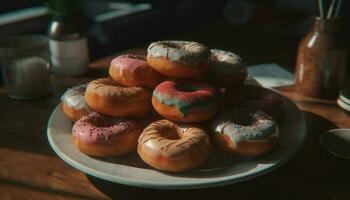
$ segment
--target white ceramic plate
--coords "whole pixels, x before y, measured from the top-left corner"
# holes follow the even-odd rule
[[[198,169],[182,173],[168,173],[155,170],[145,164],[135,152],[119,157],[98,158],[87,156],[76,149],[71,140],[71,133],[72,123],[64,115],[59,106],[52,113],[48,122],[47,133],[50,144],[56,153],[65,161],[69,164],[87,174],[116,183],[145,188],[168,189],[181,189],[204,188],[220,186],[240,182],[257,177],[273,170],[280,166],[293,157],[304,141],[306,134],[305,120],[300,110],[289,99],[285,98],[287,105],[285,124],[280,125],[281,136],[277,147],[270,153],[264,156],[257,158],[238,158],[230,155],[216,149],[209,160]]]

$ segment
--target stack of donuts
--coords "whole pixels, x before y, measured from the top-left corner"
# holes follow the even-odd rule
[[[147,50],[147,56],[127,54],[119,56],[112,60],[109,69],[109,77],[91,81],[87,84],[74,87],[66,91],[62,98],[61,107],[66,116],[75,122],[72,129],[73,142],[80,151],[90,156],[118,156],[136,150],[143,161],[149,165],[159,170],[177,172],[189,170],[197,167],[206,161],[211,154],[214,145],[230,153],[234,156],[259,156],[270,152],[277,143],[279,136],[279,129],[275,119],[281,119],[283,115],[284,103],[280,96],[273,91],[263,88],[251,78],[247,78],[247,71],[246,66],[240,56],[231,52],[209,48],[200,43],[187,41],[158,41],[150,44]]]

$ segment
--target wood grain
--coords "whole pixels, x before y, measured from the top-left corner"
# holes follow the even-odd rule
[[[56,156],[48,144],[46,136],[46,126],[50,113],[59,102],[59,98],[66,88],[81,83],[100,77],[107,76],[107,68],[114,55],[93,62],[89,73],[83,77],[74,78],[52,77],[53,93],[50,97],[29,101],[16,101],[8,98],[4,87],[0,87],[0,199],[150,199],[222,199],[223,197],[231,199],[350,199],[350,161],[339,159],[329,154],[321,148],[318,142],[318,136],[324,131],[337,127],[350,127],[349,117],[336,105],[334,101],[308,98],[297,95],[291,87],[278,88],[282,93],[296,102],[299,108],[305,112],[308,133],[305,143],[300,152],[289,162],[275,171],[258,178],[238,184],[212,189],[184,191],[171,191],[149,190],[124,186],[110,183],[88,176],[71,167]],[[295,50],[297,40],[253,33],[235,33],[221,22],[215,22],[206,27],[200,28],[193,32],[174,36],[174,39],[193,40],[207,43],[211,47],[234,50],[244,58],[248,64],[275,62],[289,69],[293,69]],[[129,52],[144,53],[146,49],[142,48],[125,51]]]

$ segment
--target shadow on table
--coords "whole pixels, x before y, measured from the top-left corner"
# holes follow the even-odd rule
[[[350,163],[348,160],[342,159],[332,155],[322,148],[319,142],[319,136],[328,130],[338,128],[334,123],[316,114],[308,112],[304,112],[307,123],[307,137],[304,146],[292,163],[294,169],[302,179],[303,183],[309,187],[324,193],[328,192],[349,194],[350,188],[349,183],[350,171],[349,173]],[[339,199],[343,199],[340,196]]]
[[[87,176],[90,181],[96,188],[107,196],[112,199],[135,200],[141,199],[164,200],[188,200],[199,199],[203,200],[224,199],[299,199],[329,199],[329,197],[321,194],[314,193],[311,191],[307,191],[298,184],[292,186],[286,182],[282,182],[287,180],[273,180],[277,177],[269,174],[268,175],[244,182],[221,187],[200,189],[184,190],[169,190],[147,189],[129,186],[108,182],[91,176]]]

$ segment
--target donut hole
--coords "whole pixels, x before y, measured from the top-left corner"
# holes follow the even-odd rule
[[[183,92],[194,92],[198,90],[199,89],[195,86],[188,84],[177,84],[176,87],[177,90]]]
[[[253,122],[252,118],[250,118],[246,116],[243,116],[239,117],[235,119],[233,119],[234,123],[240,125],[244,126],[248,126],[252,124],[253,124]]]
[[[179,45],[171,42],[164,42],[165,45],[169,48],[179,49],[181,47]]]
[[[180,139],[180,137],[177,131],[173,128],[168,127],[170,128],[165,128],[161,130],[160,129],[160,134],[161,136],[170,140],[176,140]]]

